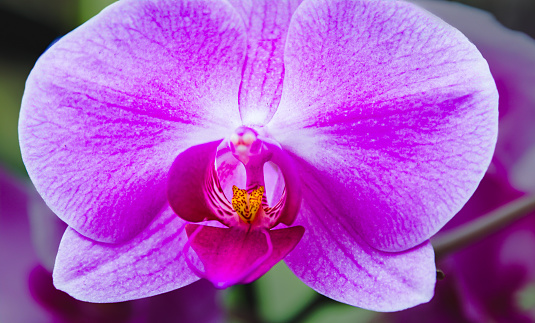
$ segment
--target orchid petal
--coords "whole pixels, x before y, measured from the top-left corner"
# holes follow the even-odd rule
[[[287,150],[302,158],[314,168],[310,173],[322,177],[322,183],[337,193],[331,197],[342,207],[338,216],[346,219],[373,247],[387,251],[400,251],[419,245],[435,233],[460,209],[474,191],[489,164],[496,139],[497,117],[497,92],[486,62],[475,48],[460,32],[412,4],[401,1],[341,1],[311,0],[302,4],[295,13],[289,30],[285,53],[286,74],[283,94],[279,108],[268,126],[273,136]],[[308,175],[301,170],[305,182]]]
[[[87,237],[104,242],[121,242],[133,237],[149,224],[166,202],[165,188],[167,173],[177,154],[191,145],[221,138],[240,124],[237,101],[242,63],[246,45],[243,23],[233,8],[225,1],[207,0],[194,1],[146,0],[126,0],[117,2],[89,21],[55,43],[37,62],[28,79],[22,105],[19,129],[21,149],[26,167],[37,189],[54,212],[74,229]]]
[[[247,53],[242,72],[239,96],[240,113],[244,125],[264,125],[269,121],[277,109],[283,88],[284,68],[284,50],[287,32],[292,15],[302,0],[279,0],[275,1],[265,0],[229,0],[244,21],[247,32]]]
[[[30,226],[34,248],[43,267],[50,272],[52,272],[58,249],[61,240],[64,233],[68,226],[56,216],[45,203],[33,188],[29,193],[30,200],[28,216],[30,220]]]
[[[371,247],[361,238],[353,224],[340,215],[340,206],[331,198],[334,193],[312,177],[304,184],[303,199],[300,215],[295,224],[305,226],[307,230],[303,238],[293,251],[285,259],[288,266],[307,285],[322,294],[340,302],[376,311],[397,311],[429,301],[433,296],[436,274],[433,249],[428,242],[407,251],[396,253],[382,252]]]
[[[298,214],[301,203],[302,195],[301,180],[298,171],[292,158],[283,149],[278,149],[272,145],[267,144],[273,152],[271,161],[279,167],[284,179],[285,191],[284,193],[285,197],[284,206],[276,222],[277,223],[283,223],[290,226],[295,220]]]
[[[113,245],[97,242],[83,236],[72,229],[68,228],[61,242],[53,274],[55,286],[78,299],[91,302],[117,302],[156,295],[188,285],[199,279],[189,269],[180,252],[187,240],[184,230],[185,223],[167,206],[148,227],[132,240],[126,243]]]
[[[219,183],[215,166],[216,150],[221,141],[215,141],[191,147],[178,155],[171,167],[168,178],[167,191],[168,200],[172,208],[178,216],[187,221],[192,222],[201,222],[207,220],[218,220],[228,226],[235,225],[239,220],[238,216],[227,199]]]
[[[249,231],[233,228],[221,228],[189,224],[186,229],[192,248],[198,256],[204,267],[203,277],[211,281],[217,288],[225,288],[238,283],[250,283],[264,274],[289,253],[299,242],[304,232],[304,227],[293,227],[275,230],[253,230]]]
[[[416,4],[437,15],[465,34],[476,46],[488,62],[500,95],[499,102],[500,117],[498,137],[496,148],[495,159],[506,168],[511,170],[511,181],[516,188],[526,191],[535,191],[535,129],[535,96],[533,90],[535,86],[535,43],[532,38],[525,34],[505,28],[488,12],[457,3],[445,3],[438,1],[415,1]]]

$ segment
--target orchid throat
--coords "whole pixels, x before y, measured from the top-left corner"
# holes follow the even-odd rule
[[[271,159],[272,155],[271,151],[258,137],[258,133],[250,128],[244,127],[240,127],[229,138],[228,146],[233,156],[244,165],[246,172],[246,188],[242,189],[233,184],[232,189],[232,206],[242,222],[248,224],[253,225],[263,223],[262,219],[270,209],[267,204],[267,200],[265,193],[264,173],[263,168],[265,163]]]
[[[251,282],[261,276],[290,252],[301,239],[304,233],[304,227],[296,226],[273,230],[279,224],[292,225],[300,208],[301,196],[299,177],[290,158],[276,142],[248,127],[239,127],[224,144],[219,141],[190,148],[179,155],[171,169],[168,181],[168,198],[173,209],[179,217],[189,222],[202,222],[214,220],[224,224],[226,228],[210,226],[209,223],[185,225],[188,241],[182,252],[189,267],[197,276],[208,279],[218,288],[225,288],[234,284]],[[235,169],[241,163],[245,169],[245,188],[238,185],[235,173],[224,175],[225,182],[221,183],[216,162],[218,153]],[[274,178],[282,192],[279,199],[274,198],[270,206],[268,202],[265,175],[273,182]],[[275,164],[278,170],[275,174],[268,172],[264,173],[264,165],[269,162]],[[232,188],[232,198],[226,195],[224,188]],[[194,187],[185,184],[193,182],[202,184]]]

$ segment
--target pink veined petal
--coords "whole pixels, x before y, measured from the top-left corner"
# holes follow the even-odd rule
[[[52,272],[58,249],[60,242],[67,227],[67,225],[54,214],[33,188],[29,192],[29,197],[30,197],[28,214],[30,221],[30,226],[33,245],[42,266],[50,272]]]
[[[216,220],[227,226],[235,226],[240,220],[238,215],[234,210],[229,199],[225,195],[219,181],[215,160],[218,147],[222,141],[215,141],[191,147],[179,154],[173,163],[169,172],[167,184],[167,195],[170,206],[177,215],[184,220],[190,222],[199,222],[212,220]]]
[[[167,195],[170,205],[176,214],[183,219],[190,222],[201,222],[207,220],[219,220],[223,223],[230,225],[238,221],[237,215],[233,211],[232,206],[225,197],[219,183],[215,169],[215,159],[217,148],[221,141],[215,141],[191,147],[178,155],[171,167],[169,172],[167,186]]]
[[[509,169],[512,183],[516,188],[525,191],[535,191],[535,126],[535,96],[532,91],[535,86],[535,43],[532,38],[522,33],[505,28],[488,12],[460,4],[435,1],[419,1],[415,3],[435,14],[463,32],[476,46],[488,62],[500,95],[499,102],[500,117],[498,139],[496,148],[495,159]]]
[[[247,32],[247,53],[242,72],[239,96],[240,113],[244,125],[264,125],[271,119],[279,104],[283,86],[284,70],[284,50],[288,27],[293,13],[303,0],[229,0],[244,21]]]
[[[19,127],[20,142],[24,162],[37,189],[54,212],[76,230],[86,236],[102,242],[121,242],[133,237],[149,223],[166,203],[165,188],[167,173],[177,154],[188,146],[221,138],[240,124],[237,101],[241,68],[246,46],[245,32],[240,17],[227,2],[212,0],[151,0],[128,0],[115,3],[95,17],[58,41],[38,60],[28,79],[23,99]]]
[[[300,226],[274,230],[255,230],[247,231],[235,228],[221,228],[190,224],[186,228],[191,246],[202,263],[204,268],[201,274],[205,278],[209,280],[218,288],[225,288],[240,283],[249,283],[257,279],[264,274],[287,255],[299,242],[305,230]]]
[[[459,210],[473,192],[489,164],[496,138],[497,118],[497,92],[486,62],[475,48],[460,32],[412,4],[401,1],[335,1],[311,0],[301,5],[292,18],[285,51],[286,74],[283,94],[279,108],[268,126],[273,135],[283,146],[313,166],[312,173],[337,194],[331,198],[342,207],[337,215],[346,219],[374,247],[387,251],[399,251],[416,246],[427,240]]]
[[[189,269],[180,251],[188,239],[184,230],[185,222],[176,216],[168,205],[146,229],[133,239],[126,243],[112,245],[104,243],[96,242],[83,236],[72,229],[68,228],[61,242],[53,274],[55,286],[77,299],[92,302],[117,302],[147,297],[167,292],[187,285],[199,279]]]
[[[341,207],[332,197],[337,193],[311,176],[304,181],[303,200],[300,214],[295,223],[307,228],[305,235],[296,247],[285,259],[290,269],[306,284],[318,292],[337,301],[367,309],[385,312],[402,310],[429,301],[433,296],[436,274],[433,249],[428,241],[412,249],[395,253],[379,251],[369,246],[360,236],[354,223],[340,216]]]

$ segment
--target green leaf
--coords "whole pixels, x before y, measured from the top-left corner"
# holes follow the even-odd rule
[[[78,9],[78,20],[81,25],[83,23],[97,14],[103,9],[117,0],[79,0],[78,3],[79,4]]]
[[[22,95],[26,78],[32,68],[33,62],[10,60],[11,61],[0,60],[0,141],[0,163],[4,166],[21,174],[26,174],[25,169],[23,164],[18,141],[18,121]]]
[[[291,318],[298,313],[312,301],[316,298],[316,292],[307,286],[294,275],[284,262],[281,262],[275,266],[266,274],[255,282],[255,288],[259,302],[258,307],[261,317],[270,322],[284,322]]]
[[[340,323],[371,322],[372,320],[377,318],[378,314],[374,312],[340,303],[331,303],[319,308],[305,319],[304,323],[312,323],[335,322]]]

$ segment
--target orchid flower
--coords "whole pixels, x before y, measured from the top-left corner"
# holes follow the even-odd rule
[[[433,1],[418,1],[417,4],[437,15],[463,32],[477,47],[488,61],[500,95],[499,109],[500,113],[499,134],[495,153],[490,167],[475,193],[459,213],[441,231],[446,232],[478,218],[499,207],[527,194],[535,192],[534,180],[535,146],[535,98],[532,90],[535,85],[535,41],[526,35],[506,28],[487,12],[459,4]],[[522,296],[535,282],[535,263],[533,259],[535,247],[535,213],[531,212],[523,218],[494,234],[452,255],[439,264],[446,274],[445,280],[437,284],[435,298],[429,303],[391,317],[403,323],[416,320],[439,322],[534,322],[533,309],[522,308]]]
[[[313,289],[340,302],[380,311],[400,310],[431,299],[436,278],[432,247],[428,240],[458,211],[474,191],[490,162],[497,134],[497,92],[487,64],[475,47],[457,30],[412,4],[400,1],[325,1],[120,0],[54,44],[37,62],[28,79],[22,103],[19,130],[22,155],[30,177],[49,206],[69,227],[62,238],[54,270],[54,286],[79,299],[95,302],[114,302],[150,296],[185,286],[204,277],[220,288],[255,280],[283,258],[296,275]]]

